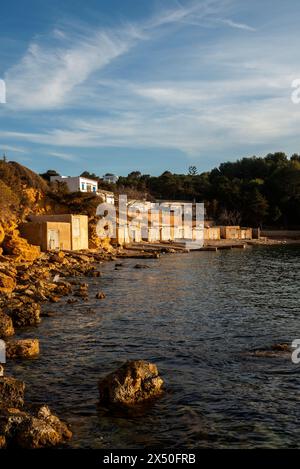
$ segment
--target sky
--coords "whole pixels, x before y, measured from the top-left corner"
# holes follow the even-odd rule
[[[166,170],[186,174],[190,165],[195,165],[199,172],[210,170],[222,162],[252,155],[263,156],[269,152],[284,151],[288,154],[300,152],[300,104],[292,103],[293,81],[300,78],[299,26],[300,0],[187,0],[12,0],[1,3],[0,28],[0,78],[6,84],[6,104],[0,104],[0,153],[38,172],[54,169],[64,175],[77,175],[86,170],[101,176],[108,171],[123,176],[136,169],[147,174],[159,175]]]

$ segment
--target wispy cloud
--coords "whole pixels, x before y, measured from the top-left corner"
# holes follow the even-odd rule
[[[48,155],[53,157],[58,158],[65,161],[71,161],[69,162],[76,161],[77,161],[77,157],[71,154],[66,153],[62,152],[50,151],[52,152],[47,152]]]
[[[99,28],[93,29],[80,27],[79,31],[55,27],[51,33],[31,42],[21,60],[7,71],[6,75],[8,108],[39,111],[59,109],[74,103],[74,96],[78,97],[78,88],[83,96],[87,93],[84,87],[88,85],[88,81],[95,72],[99,72],[116,59],[130,51],[138,42],[150,39],[156,29],[166,27],[172,24],[179,24],[185,21],[191,21],[194,16],[199,20],[219,11],[222,4],[219,0],[204,0],[200,2],[190,2],[183,7],[179,2],[173,9],[163,10],[144,21],[137,24],[127,22],[110,29]]]
[[[4,153],[8,152],[17,153],[23,153],[23,154],[28,152],[28,150],[22,147],[15,146],[11,145],[3,144],[0,143],[0,151],[4,152]]]
[[[230,19],[219,19],[220,22],[226,25],[236,29],[239,29],[247,31],[255,32],[256,30],[255,28],[244,23],[240,23],[232,20]]]
[[[8,71],[5,77],[7,85],[8,105],[13,107],[37,110],[59,108],[68,102],[72,97],[72,93],[75,87],[83,83],[90,77],[92,73],[106,66],[113,60],[128,50],[132,43],[133,39],[131,30],[123,30],[121,33],[98,31],[84,37],[71,36],[66,39],[61,35],[54,45],[42,44],[35,42],[31,43],[22,60]]]

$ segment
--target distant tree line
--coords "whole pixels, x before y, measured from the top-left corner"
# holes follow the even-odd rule
[[[142,174],[138,171],[131,172],[127,177],[120,177],[117,184],[118,193],[129,189],[138,193],[147,195],[151,198],[160,199],[185,200],[200,202],[205,202],[208,217],[225,224],[238,224],[254,226],[274,226],[286,228],[295,228],[300,227],[300,155],[294,154],[289,158],[285,153],[277,152],[263,158],[254,156],[249,158],[244,158],[235,162],[226,162],[211,171],[198,174],[196,166],[191,166],[187,174],[176,174],[166,171],[158,177]]]

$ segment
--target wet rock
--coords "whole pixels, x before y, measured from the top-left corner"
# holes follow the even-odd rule
[[[39,408],[36,414],[37,418],[42,420],[53,427],[59,435],[62,442],[71,439],[72,437],[72,433],[66,424],[59,419],[58,417],[51,413],[51,412],[48,406],[45,405]]]
[[[67,300],[67,303],[70,304],[74,304],[78,302],[78,300],[74,298],[73,299],[71,298]]]
[[[40,305],[36,303],[28,297],[21,297],[23,298],[16,299],[7,306],[6,312],[11,318],[15,327],[34,326],[40,323],[40,313],[41,309]]]
[[[150,267],[150,266],[143,264],[137,264],[133,267],[136,269],[149,269]]]
[[[6,440],[5,436],[1,435],[0,436],[0,449],[2,449],[6,447]]]
[[[65,442],[71,438],[72,434],[68,427],[55,416],[51,412],[47,406],[43,406],[34,415],[12,408],[7,410],[3,409],[0,410],[0,433],[5,442],[11,443],[15,446],[26,449],[36,449],[56,446]]]
[[[157,366],[142,360],[136,361],[128,361],[116,371],[99,381],[98,385],[100,397],[100,402],[106,405],[130,407],[152,399],[161,395],[163,391],[163,379],[159,376]]]
[[[98,299],[105,299],[106,297],[105,293],[104,292],[100,292],[96,294],[95,298]]]
[[[25,382],[20,381],[15,379],[11,377],[0,377],[0,407],[6,407],[4,408],[13,407],[22,407],[24,403]]]
[[[6,346],[6,354],[7,358],[36,358],[39,354],[39,339],[15,339],[13,340],[7,341]]]
[[[292,352],[292,348],[289,344],[285,343],[279,343],[271,346],[265,349],[259,349],[252,351],[246,353],[246,355],[250,356],[266,358],[275,358],[279,357],[290,356]]]
[[[12,319],[6,314],[0,311],[0,339],[14,335],[14,329]]]
[[[47,318],[54,317],[58,314],[57,313],[52,311],[42,311],[40,315],[40,317],[42,317],[43,319],[43,317]]]

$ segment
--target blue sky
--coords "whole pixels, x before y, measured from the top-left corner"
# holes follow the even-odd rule
[[[0,104],[0,152],[5,151],[9,159],[15,160],[39,172],[54,168],[66,175],[76,175],[86,169],[101,175],[108,171],[124,175],[133,170],[160,175],[165,169],[185,173],[190,165],[196,165],[199,171],[211,169],[221,162],[255,154],[262,155],[273,151],[300,152],[300,106],[291,102],[291,81],[300,78],[299,32],[300,4],[299,0],[250,0],[134,0],[12,0],[1,4],[0,27],[0,78],[5,80],[7,91],[7,104]]]

